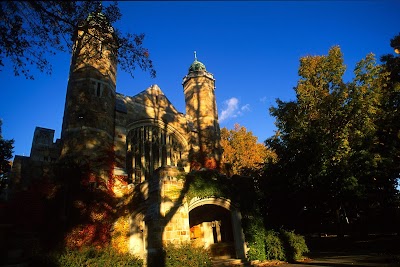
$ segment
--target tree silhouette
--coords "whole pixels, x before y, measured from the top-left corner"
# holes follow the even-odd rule
[[[2,189],[6,187],[8,182],[8,180],[7,182],[9,172],[11,168],[10,160],[12,157],[12,152],[14,140],[13,139],[9,140],[4,139],[3,140],[1,126],[2,128],[2,122],[0,119],[0,189]]]
[[[343,56],[339,47],[334,47],[329,50],[328,55],[320,56],[309,56],[301,58],[299,72],[300,78],[296,87],[296,100],[285,102],[277,100],[277,106],[270,109],[272,115],[276,117],[277,135],[267,140],[267,145],[276,151],[278,158],[277,163],[267,165],[264,188],[268,192],[267,201],[271,209],[282,215],[283,220],[295,227],[292,218],[301,214],[308,214],[314,216],[312,221],[317,222],[316,227],[329,217],[330,224],[336,221],[340,235],[344,223],[358,223],[371,209],[387,207],[396,197],[396,181],[393,177],[398,177],[398,166],[389,168],[390,162],[398,160],[395,151],[392,155],[386,151],[393,151],[386,144],[398,143],[398,136],[384,134],[382,119],[394,122],[389,128],[397,126],[392,114],[396,114],[396,107],[388,107],[389,95],[398,95],[393,87],[386,86],[391,82],[388,71],[377,63],[373,54],[369,54],[357,64],[354,70],[354,79],[348,83],[343,82],[344,71]]]
[[[86,19],[91,12],[102,11],[107,18],[109,23],[99,23],[100,27],[106,29],[121,18],[121,13],[116,0],[103,9],[100,1],[5,1],[0,3],[0,56],[0,71],[8,66],[12,66],[15,76],[23,75],[28,79],[35,78],[31,73],[31,67],[35,66],[40,71],[51,75],[52,67],[49,58],[59,52],[71,51],[73,43],[71,39],[79,22]],[[117,38],[119,46],[118,62],[122,69],[127,72],[133,77],[136,66],[145,71],[149,71],[151,76],[155,77],[155,71],[147,49],[143,47],[144,34],[123,33],[115,29],[114,34]],[[107,39],[102,41],[107,44]]]

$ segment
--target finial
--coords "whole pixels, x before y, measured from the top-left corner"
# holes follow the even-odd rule
[[[194,51],[194,56],[196,62],[197,60],[197,56],[196,51]]]
[[[101,13],[102,11],[102,1],[100,1],[97,9],[97,13]]]

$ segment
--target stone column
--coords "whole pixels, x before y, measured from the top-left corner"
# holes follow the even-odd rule
[[[241,225],[241,212],[235,209],[231,209],[231,217],[233,232],[234,238],[234,242],[236,254],[236,257],[241,259],[245,259],[246,257],[246,247],[244,235]]]

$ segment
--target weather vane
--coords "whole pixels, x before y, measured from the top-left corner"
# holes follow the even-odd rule
[[[102,1],[100,1],[98,6],[97,9],[99,13],[102,12]]]

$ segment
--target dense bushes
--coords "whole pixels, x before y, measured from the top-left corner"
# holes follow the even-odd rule
[[[264,227],[262,224],[261,218],[253,218],[250,220],[243,220],[243,224],[248,248],[247,256],[249,260],[271,260],[294,261],[301,260],[306,252],[310,252],[303,236],[296,234],[292,231],[283,230],[277,231],[271,230],[265,231]]]
[[[120,253],[111,247],[99,249],[92,247],[83,247],[80,249],[72,250],[68,249],[62,252],[57,252],[45,253],[42,251],[38,251],[32,260],[32,266],[53,267],[126,267],[142,267],[144,262],[140,259],[128,253]],[[169,243],[165,248],[165,267],[210,267],[212,266],[210,254],[206,249],[199,247],[194,247],[189,242],[178,246]]]
[[[258,216],[247,216],[242,219],[242,224],[248,249],[247,256],[249,260],[260,260],[262,261],[266,259],[265,238],[265,234],[266,234],[262,218]]]
[[[186,243],[178,246],[172,244],[168,244],[165,249],[166,254],[165,266],[168,267],[212,267],[210,255],[207,250],[203,248],[199,247],[193,247],[190,243]]]
[[[304,237],[300,235],[294,233],[294,231],[287,231],[281,228],[280,233],[280,234],[283,240],[286,253],[286,259],[290,261],[294,261],[301,260],[304,254],[308,252],[309,252],[309,250],[306,244]]]
[[[67,250],[63,252],[54,252],[45,254],[41,254],[34,257],[33,262],[34,266],[53,267],[78,267],[106,267],[110,266],[121,267],[128,266],[135,267],[139,267],[143,266],[143,261],[132,255],[127,253],[119,253],[111,248],[98,249],[93,247],[84,247],[78,250]]]
[[[286,260],[285,248],[284,247],[282,239],[278,232],[272,231],[274,230],[270,230],[266,232],[265,239],[265,248],[266,258],[270,260]]]

